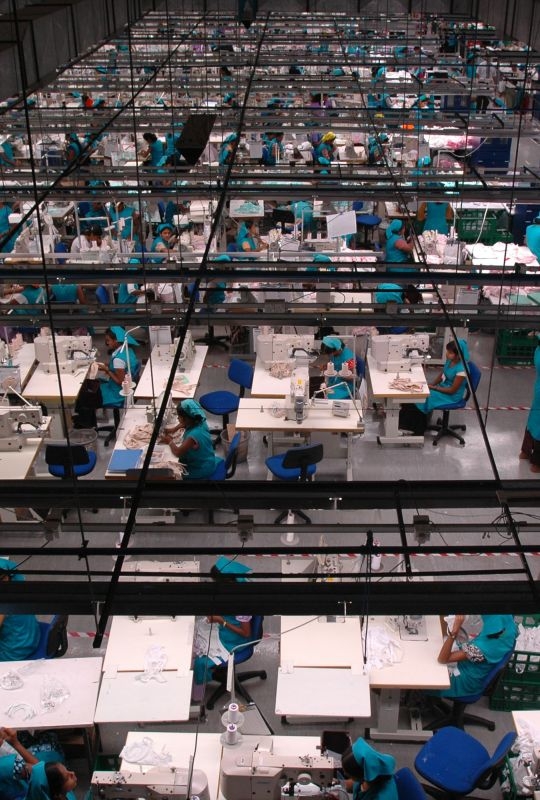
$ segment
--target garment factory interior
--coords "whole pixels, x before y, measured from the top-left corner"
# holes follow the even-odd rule
[[[4,411],[0,416],[0,556],[18,564],[26,580],[2,580],[0,614],[34,614],[41,621],[69,614],[66,655],[40,663],[73,695],[58,703],[59,724],[24,723],[24,689],[7,693],[0,677],[0,728],[55,729],[78,780],[73,796],[86,798],[94,769],[116,769],[121,748],[153,736],[153,747],[183,754],[172,766],[207,772],[207,800],[271,796],[227,786],[218,764],[236,751],[221,715],[231,696],[207,703],[217,683],[190,686],[193,617],[250,614],[265,617],[252,656],[235,671],[265,670],[244,686],[252,700],[244,710],[241,748],[257,747],[273,736],[275,751],[290,756],[294,777],[324,730],[346,730],[412,770],[436,711],[424,690],[442,689],[407,637],[418,616],[429,627],[439,615],[468,614],[471,636],[480,615],[535,615],[540,607],[538,549],[540,438],[540,318],[540,2],[407,2],[294,0],[281,10],[266,2],[82,1],[48,4],[13,1],[0,4],[0,270],[0,374]],[[240,436],[235,458],[219,473],[236,431],[206,409],[219,471],[203,479],[178,479],[178,460],[163,429],[176,423],[175,407],[224,390],[239,394],[228,372],[237,359],[256,371],[229,422]],[[461,393],[448,421],[466,426],[459,438],[405,425],[405,413],[426,401],[454,340]],[[465,729],[492,754],[521,707],[483,696],[468,708],[496,723],[494,730],[466,723]],[[267,466],[269,456],[322,443],[312,481],[280,480]],[[393,663],[394,683],[367,676],[376,631],[400,640],[406,679]],[[66,712],[75,694],[93,696],[84,682],[90,660],[98,658],[94,717],[70,724]],[[80,390],[99,362],[98,378],[111,380],[115,401],[88,414]],[[56,477],[49,461],[53,446],[82,448],[92,465],[73,478],[75,450]],[[190,637],[184,648],[167,640],[158,667],[149,654],[161,623]],[[528,796],[496,781],[481,794],[488,798]],[[296,682],[303,666],[318,680],[306,702]],[[450,627],[430,631],[433,662]],[[421,424],[436,424],[445,402],[435,403]],[[118,386],[110,376],[117,358],[128,365]],[[197,795],[195,774],[189,776],[184,798]],[[110,464],[130,452],[130,472]],[[406,289],[412,285],[422,292],[411,304]],[[121,666],[133,648],[138,666]],[[76,658],[71,676],[57,671]]]

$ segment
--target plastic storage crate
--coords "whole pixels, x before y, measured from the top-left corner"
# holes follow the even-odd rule
[[[531,710],[540,709],[540,653],[534,653],[523,651],[514,651],[490,699],[490,708],[496,710]]]
[[[499,218],[498,212],[488,210],[487,213],[481,209],[461,209],[456,212],[456,230],[459,240],[468,243],[474,243],[478,241],[486,245],[492,245],[499,241],[506,242],[514,241],[512,235],[505,226],[504,220]]]
[[[502,330],[497,333],[496,351],[498,363],[508,365],[533,365],[534,354],[537,344],[536,337],[532,338],[528,336],[528,330]]]
[[[499,776],[499,781],[501,788],[501,792],[504,800],[519,800],[517,799],[525,796],[519,793],[514,774],[513,765],[512,767],[513,760],[507,756],[504,760]]]

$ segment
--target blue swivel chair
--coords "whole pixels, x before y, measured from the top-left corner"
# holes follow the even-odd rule
[[[323,459],[323,444],[311,444],[292,448],[284,453],[271,456],[265,460],[266,466],[272,474],[280,480],[306,482],[311,480],[316,471],[316,464]],[[295,515],[299,516],[307,524],[311,523],[310,518],[302,511],[298,509],[293,509]],[[279,514],[274,523],[279,524],[288,516],[289,510],[285,510]]]
[[[251,365],[239,359],[232,359],[229,366],[228,373],[228,379],[240,387],[238,395],[226,390],[219,390],[202,395],[199,399],[199,403],[205,411],[211,414],[222,417],[222,426],[220,430],[213,430],[212,433],[217,436],[216,443],[220,440],[222,430],[226,428],[230,415],[237,412],[240,400],[244,395],[246,389],[251,389],[253,380],[254,370]]]
[[[422,786],[412,771],[405,767],[397,771],[394,776],[396,782],[398,795],[398,800],[426,800],[426,795]]]
[[[492,694],[496,685],[512,655],[513,649],[493,666],[489,673],[485,676],[484,680],[476,693],[470,695],[452,699],[451,706],[443,700],[438,698],[433,698],[435,707],[443,712],[442,716],[425,726],[425,730],[434,730],[446,726],[452,726],[463,729],[465,724],[477,724],[492,731],[496,728],[495,721],[466,712],[467,706],[480,700],[482,696]]]
[[[467,388],[465,395],[462,399],[439,408],[443,414],[442,418],[438,418],[436,425],[428,425],[426,430],[431,431],[435,431],[436,435],[433,441],[433,445],[436,446],[442,437],[449,436],[458,440],[461,446],[465,446],[465,440],[457,431],[466,431],[466,424],[458,424],[450,425],[449,420],[450,410],[464,409],[471,395],[471,390],[476,393],[481,377],[481,371],[472,361],[468,361],[468,365],[471,381]]]
[[[430,784],[422,784],[425,791],[434,798],[464,798],[476,789],[488,790],[494,786],[497,781],[505,758],[516,738],[515,732],[505,734],[492,756],[479,741],[459,728],[446,727],[439,730],[421,749],[417,755],[414,764],[415,770]]]
[[[380,217],[373,214],[359,213],[363,207],[363,201],[353,201],[353,209],[356,213],[356,218],[357,226],[363,234],[363,245],[367,247],[368,241],[368,237],[372,235],[373,231],[382,221]]]
[[[253,703],[252,699],[243,685],[245,681],[255,678],[267,679],[267,672],[263,670],[254,670],[238,672],[237,667],[252,657],[256,644],[246,643],[246,646],[235,650],[234,659],[234,669],[235,693],[241,697],[248,703]],[[219,685],[205,704],[208,709],[213,709],[217,700],[227,692],[227,664],[213,667],[210,681],[219,683]],[[249,641],[253,642],[262,639],[264,616],[253,616],[251,622],[251,633]]]
[[[82,445],[70,445],[66,444],[47,444],[45,452],[45,460],[48,466],[49,473],[55,477],[63,479],[68,479],[81,477],[91,473],[96,464],[96,453],[87,449]]]
[[[208,480],[215,481],[219,481],[231,478],[235,473],[238,456],[238,449],[240,442],[241,435],[238,431],[234,436],[230,444],[228,453],[225,460],[220,459],[213,473]]]
[[[108,289],[105,285],[98,285],[95,291],[96,298],[101,305],[105,305],[110,304],[110,297]]]
[[[48,659],[55,658],[63,656],[67,651],[68,647],[67,631],[68,615],[55,615],[50,622],[39,622],[40,634],[40,640],[36,649],[32,655],[27,660]]]

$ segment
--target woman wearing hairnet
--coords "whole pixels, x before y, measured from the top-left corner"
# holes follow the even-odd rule
[[[342,755],[342,768],[345,775],[353,780],[352,789],[353,800],[398,800],[397,786],[394,779],[395,761],[393,756],[380,753],[373,748],[362,738],[358,738]]]
[[[411,262],[414,248],[414,243],[408,239],[404,238],[404,220],[400,219],[396,219],[391,222],[386,231],[386,255],[385,259],[387,263],[404,264]],[[392,267],[388,267],[386,271],[392,271]]]
[[[218,460],[215,455],[212,439],[206,420],[206,414],[198,402],[192,399],[187,399],[180,402],[177,407],[179,423],[175,427],[165,429],[165,433],[160,439],[160,443],[169,444],[171,451],[187,469],[183,479],[209,479],[215,470]],[[174,443],[173,434],[183,430],[183,437],[180,444]]]
[[[346,363],[352,375],[345,377],[338,374],[325,378],[326,384],[329,388],[335,386],[327,395],[329,399],[350,399],[354,389],[354,380],[356,369],[356,363],[354,353],[344,343],[338,336],[331,335],[323,337],[321,345],[321,354],[329,354],[329,361],[333,363],[337,374]],[[347,387],[350,383],[350,389]]]
[[[482,615],[482,629],[476,637],[463,642],[456,641],[465,617],[457,614],[437,658],[440,663],[454,664],[458,665],[458,673],[450,675],[450,688],[437,691],[430,691],[429,694],[449,698],[465,697],[476,693],[482,689],[484,680],[493,667],[514,649],[517,633],[516,623],[511,615]]]

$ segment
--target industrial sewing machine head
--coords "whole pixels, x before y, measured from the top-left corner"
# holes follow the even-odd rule
[[[384,372],[405,371],[411,371],[413,364],[422,363],[429,349],[429,337],[427,333],[417,334],[376,335],[371,338],[371,353],[376,362],[377,369]]]
[[[265,368],[269,368],[272,363],[278,361],[286,361],[291,358],[295,358],[297,366],[306,366],[309,362],[310,354],[314,346],[314,335],[281,334],[269,333],[267,334],[258,334],[256,341],[256,353],[264,364]]]
[[[191,368],[196,352],[194,343],[191,331],[187,330],[185,336],[178,365],[178,371],[186,371]],[[176,352],[179,342],[179,337],[176,337],[171,346],[171,354],[173,357]]]
[[[49,333],[37,335],[34,341],[35,356],[42,370],[48,373],[57,373],[56,355],[58,359],[58,368],[61,373],[68,373],[75,374],[80,368],[89,366],[94,360],[97,352],[92,346],[92,336],[71,336],[55,335],[53,341],[53,336]]]
[[[92,797],[98,800],[156,800],[163,798],[170,800],[190,800],[195,797],[201,800],[210,800],[207,776],[200,770],[193,770],[190,782],[188,769],[183,769],[160,767],[155,767],[144,773],[124,770],[120,772],[99,771],[93,772],[91,784]]]
[[[0,451],[4,452],[21,450],[27,438],[40,438],[45,434],[45,430],[42,426],[43,420],[42,408],[38,405],[27,404],[23,406],[0,405]]]
[[[251,800],[281,800],[286,796],[322,797],[324,792],[333,785],[336,766],[334,759],[318,754],[297,755],[294,751],[294,738],[291,738],[291,752],[286,754],[277,754],[273,752],[273,739],[266,737],[256,745],[244,745],[224,750],[221,765],[221,790],[226,800],[236,800],[247,797]]]

